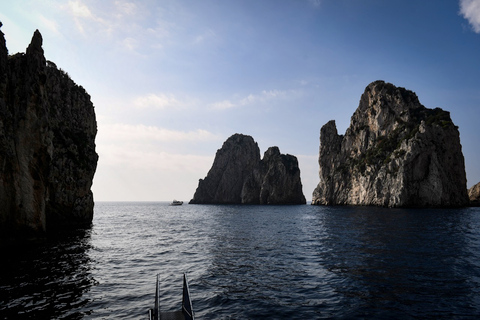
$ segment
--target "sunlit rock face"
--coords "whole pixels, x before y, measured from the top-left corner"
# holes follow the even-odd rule
[[[470,202],[470,205],[475,206],[480,206],[480,182],[479,182],[468,190],[468,194]]]
[[[190,203],[195,204],[305,204],[306,200],[303,194],[297,158],[293,156],[281,154],[278,147],[271,147],[265,152],[263,160],[260,159],[260,153],[258,145],[251,136],[236,134],[226,140],[221,148],[217,151],[214,162],[205,179],[200,179],[199,184],[194,196]]]
[[[464,206],[468,204],[465,168],[458,128],[452,122],[449,112],[438,109],[429,109],[421,105],[415,93],[382,81],[377,81],[368,85],[360,100],[359,106],[353,115],[349,127],[344,135],[338,135],[335,121],[330,121],[321,128],[320,137],[319,173],[320,181],[313,193],[312,204],[325,205],[370,205],[396,207]]]
[[[43,233],[48,230],[58,227],[89,225],[92,221],[94,204],[91,186],[97,163],[98,156],[95,150],[95,139],[97,128],[94,107],[89,96],[83,88],[75,84],[66,73],[45,59],[42,47],[42,37],[38,29],[34,34],[32,40],[25,53],[8,56],[4,35],[0,31],[0,211],[0,228],[6,233],[12,234],[29,233]]]

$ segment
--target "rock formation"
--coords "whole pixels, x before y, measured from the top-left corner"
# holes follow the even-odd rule
[[[480,206],[480,182],[479,182],[468,190],[468,194],[471,206]]]
[[[377,81],[368,85],[360,100],[359,106],[351,118],[351,124],[344,135],[338,135],[335,122],[331,120],[321,128],[320,139],[319,173],[320,181],[313,193],[312,204],[331,205],[372,205],[392,207],[413,206],[417,207],[438,206],[464,206],[468,204],[465,168],[458,128],[454,125],[448,112],[438,108],[429,109],[421,105],[415,93],[382,81]]]
[[[42,47],[42,37],[38,29],[34,34],[32,40],[25,53],[8,56],[4,34],[0,31],[0,218],[0,229],[11,234],[26,232],[42,233],[55,227],[74,226],[90,224],[93,216],[93,198],[91,187],[98,159],[95,149],[95,138],[97,130],[94,108],[89,96],[83,88],[75,84],[66,73],[56,67],[54,63],[46,61]]]
[[[278,147],[271,147],[265,152],[263,160],[260,159],[260,153],[258,145],[250,135],[235,134],[224,142],[222,148],[217,151],[214,162],[205,179],[200,179],[199,184],[194,196],[190,203],[195,204],[305,204],[306,200],[303,194],[298,163],[296,156],[280,154]]]
[[[242,189],[242,203],[259,204],[305,204],[306,200],[303,194],[299,168],[297,159],[295,156],[287,154],[281,154],[278,147],[270,147],[264,154],[264,156],[259,165],[250,175],[246,180]]]

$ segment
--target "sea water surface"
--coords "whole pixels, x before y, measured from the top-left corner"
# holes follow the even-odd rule
[[[161,308],[167,312],[180,308],[182,273],[187,273],[196,318],[201,319],[467,319],[480,315],[480,208],[448,209],[392,209],[369,207],[271,206],[200,205],[170,206],[166,203],[118,203],[96,203],[93,225],[90,229],[61,234],[24,245],[5,245],[1,246],[0,299],[0,319],[147,319],[148,308],[153,307],[156,275],[160,274],[162,295]]]

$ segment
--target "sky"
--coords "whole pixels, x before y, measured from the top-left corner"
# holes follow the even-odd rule
[[[236,133],[251,135],[258,144],[262,155],[270,146],[278,146],[281,152],[298,157],[304,194],[309,201],[318,181],[319,129],[330,120],[336,120],[338,133],[345,133],[365,87],[374,80],[383,80],[414,91],[422,104],[429,108],[439,107],[450,112],[453,121],[459,128],[467,175],[467,188],[480,182],[480,0],[201,0],[64,0],[0,0],[0,19],[9,54],[25,51],[36,29],[41,32],[46,59],[52,61],[88,92],[95,107],[98,129],[96,144],[99,160],[92,188],[96,201],[189,201],[212,165],[216,152],[227,138]]]

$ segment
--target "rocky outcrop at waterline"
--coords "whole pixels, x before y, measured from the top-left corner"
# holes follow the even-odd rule
[[[297,158],[292,155],[281,154],[278,147],[271,147],[266,151],[262,161],[260,157],[260,151],[258,145],[250,135],[235,134],[224,142],[222,148],[217,151],[214,162],[205,179],[200,179],[198,187],[190,203],[195,204],[305,204],[306,200],[303,194]]]
[[[300,175],[300,170],[298,166],[298,161],[295,156],[287,154],[281,154],[279,148],[275,146],[269,148],[264,154],[264,156],[259,165],[248,177],[244,183],[241,195],[242,203],[257,204],[305,204],[306,200],[303,193]]]
[[[468,190],[468,194],[471,207],[472,206],[480,206],[480,182],[479,182]]]
[[[42,36],[37,29],[25,54],[21,53],[9,56],[5,42],[4,34],[0,31],[0,211],[0,228],[4,234],[17,234],[23,231],[28,232],[41,233],[56,227],[88,225],[92,222],[94,201],[91,188],[98,158],[95,148],[95,139],[97,128],[93,104],[84,88],[75,84],[66,73],[45,59],[42,44]]]
[[[330,121],[321,128],[320,140],[319,171],[320,181],[313,193],[312,204],[327,205],[372,205],[394,207],[464,206],[468,204],[465,168],[458,128],[453,123],[448,112],[438,108],[429,110],[420,103],[415,93],[382,81],[377,81],[368,85],[360,100],[359,106],[353,115],[349,127],[344,135],[339,135],[334,121]]]

